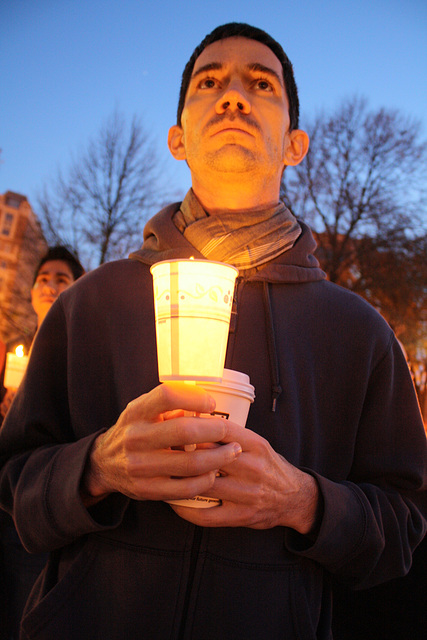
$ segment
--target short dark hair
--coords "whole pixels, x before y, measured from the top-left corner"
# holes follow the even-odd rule
[[[193,71],[196,60],[207,46],[217,41],[232,37],[243,37],[254,40],[266,45],[274,53],[281,63],[283,72],[283,79],[289,103],[290,130],[297,129],[299,122],[299,98],[292,65],[280,44],[267,33],[260,29],[244,23],[231,22],[218,27],[208,34],[195,49],[185,67],[182,77],[179,98],[177,113],[177,124],[181,127],[181,119],[187,91]]]
[[[73,275],[74,281],[81,277],[85,272],[85,270],[77,258],[64,246],[59,246],[49,247],[47,251],[43,256],[40,261],[35,272],[33,285],[36,280],[42,266],[48,261],[59,260],[67,263]]]

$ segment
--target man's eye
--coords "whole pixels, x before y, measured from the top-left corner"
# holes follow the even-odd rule
[[[262,79],[260,79],[256,81],[256,87],[264,91],[272,91],[272,87],[269,81]]]
[[[210,78],[206,78],[206,79],[200,82],[199,87],[203,89],[208,89],[213,88],[216,86],[216,82],[214,79]]]

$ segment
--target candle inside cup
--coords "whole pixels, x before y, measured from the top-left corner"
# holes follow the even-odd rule
[[[163,382],[171,380],[221,381],[224,367],[235,282],[238,272],[236,268],[223,263],[201,260],[185,259],[158,262],[150,268],[153,278],[159,380]]]
[[[29,357],[24,355],[23,345],[19,345],[15,350],[15,353],[8,352],[6,358],[6,364],[4,382],[4,386],[8,389],[17,389],[19,386],[24,376],[28,362]]]

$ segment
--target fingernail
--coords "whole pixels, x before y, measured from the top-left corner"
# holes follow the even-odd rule
[[[233,448],[233,451],[236,457],[242,453],[242,447],[238,444],[236,443]]]

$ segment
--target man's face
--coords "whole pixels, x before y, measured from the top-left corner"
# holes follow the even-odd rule
[[[68,288],[74,281],[73,274],[67,262],[60,260],[52,260],[44,263],[41,267],[37,275],[36,280],[31,291],[32,305],[38,317],[43,318],[61,292]]]
[[[177,159],[186,159],[193,176],[208,171],[232,173],[252,172],[276,176],[279,181],[286,161],[286,150],[289,144],[289,114],[288,101],[283,81],[282,66],[275,54],[265,45],[257,41],[240,37],[232,37],[211,44],[204,50],[196,61],[188,88],[182,116],[181,156]]]

